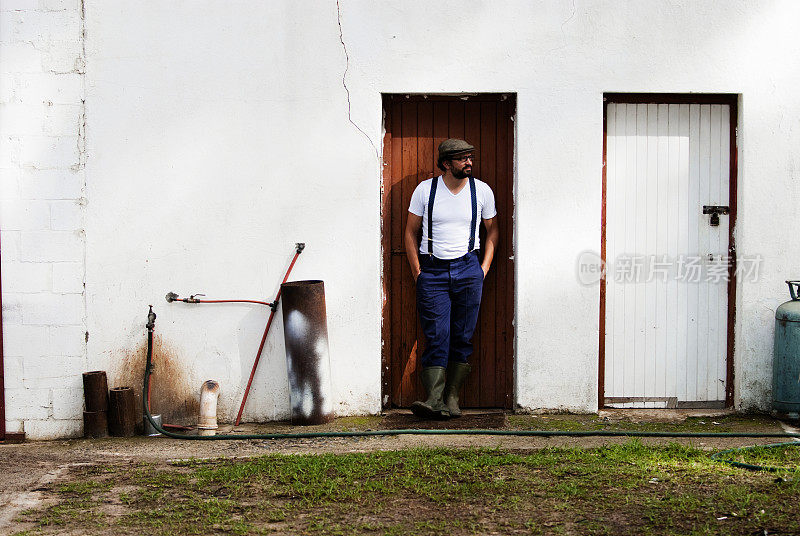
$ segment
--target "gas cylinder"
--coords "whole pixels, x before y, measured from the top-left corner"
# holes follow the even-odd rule
[[[791,299],[778,307],[775,314],[776,321],[775,326],[773,363],[773,411],[792,419],[800,418],[800,281],[787,281],[789,288]]]

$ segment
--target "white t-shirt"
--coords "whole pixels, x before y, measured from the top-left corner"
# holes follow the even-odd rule
[[[411,197],[409,212],[422,217],[422,240],[420,244],[420,253],[428,254],[428,204],[432,181],[438,180],[434,201],[433,216],[433,255],[440,259],[455,259],[468,253],[470,228],[472,217],[471,193],[468,180],[456,196],[450,191],[440,176],[436,179],[429,179],[418,184]],[[481,219],[490,219],[496,215],[495,199],[491,188],[482,181],[475,179],[478,221],[473,231],[475,235],[474,250],[480,247],[478,231]]]

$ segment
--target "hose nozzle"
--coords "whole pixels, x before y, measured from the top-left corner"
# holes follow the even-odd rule
[[[166,295],[166,300],[168,303],[172,303],[172,302],[177,300],[179,296],[178,295],[177,293],[172,292],[168,292]]]

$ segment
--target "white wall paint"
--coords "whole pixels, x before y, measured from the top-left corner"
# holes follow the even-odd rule
[[[603,91],[741,93],[738,252],[764,256],[763,272],[756,282],[740,282],[737,298],[736,407],[768,409],[770,397],[772,322],[775,307],[786,299],[784,280],[794,276],[800,254],[796,239],[800,129],[800,72],[791,65],[800,52],[800,40],[792,26],[800,13],[796,2],[698,1],[453,2],[340,0],[343,36],[350,60],[346,78],[352,119],[368,137],[351,125],[342,77],[346,67],[335,2],[141,2],[134,4],[85,1],[87,37],[86,292],[89,338],[86,367],[109,369],[112,382],[126,355],[142,348],[148,303],[154,304],[159,315],[156,328],[194,393],[208,377],[221,381],[220,418],[233,419],[269,311],[247,306],[198,306],[164,303],[166,291],[272,299],[297,241],[308,243],[291,277],[325,279],[333,386],[339,415],[380,410],[380,167],[376,154],[382,139],[381,92],[512,92],[519,96],[516,121],[517,403],[524,409],[596,410],[599,287],[580,285],[574,275],[578,252],[599,249]],[[287,418],[289,403],[280,314],[264,350],[245,420]],[[4,321],[23,283],[8,279],[3,261]],[[28,53],[14,48],[15,62],[25,68]],[[3,72],[3,88],[16,88],[14,75]],[[58,143],[42,153],[63,161]],[[4,153],[13,152],[13,142],[3,136]],[[17,360],[28,364],[33,354],[23,353]],[[57,421],[53,414],[30,416]],[[77,407],[67,418],[81,417]]]
[[[78,1],[40,0],[0,0],[0,229],[2,233],[2,256],[4,371],[7,432],[25,432],[28,437],[52,437],[79,434],[82,428],[82,393],[81,372],[86,370],[84,278],[84,227],[83,222],[84,190],[84,85],[83,22]]]

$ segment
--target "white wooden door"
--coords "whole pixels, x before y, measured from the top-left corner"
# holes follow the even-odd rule
[[[606,255],[604,403],[611,407],[724,407],[726,392],[728,315],[729,215],[718,215],[719,225],[712,225],[712,215],[702,213],[705,206],[728,207],[730,176],[730,106],[726,104],[631,104],[610,102],[607,109],[606,148]]]

